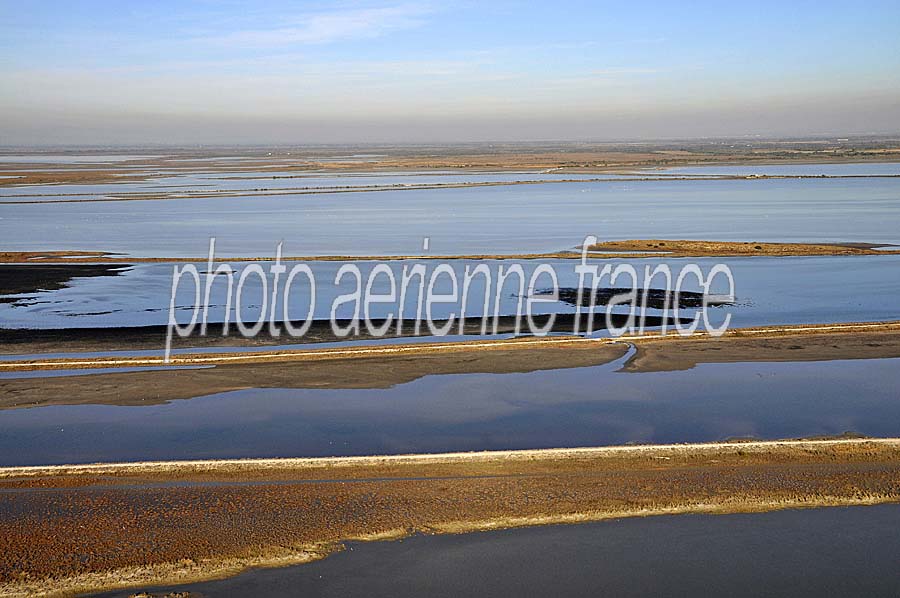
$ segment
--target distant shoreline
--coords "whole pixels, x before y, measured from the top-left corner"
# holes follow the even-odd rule
[[[85,163],[41,164],[38,152],[34,163],[4,162],[0,153],[0,175],[13,178],[0,178],[0,186],[72,184],[127,183],[194,171],[210,173],[255,173],[271,169],[273,173],[295,172],[299,175],[402,174],[406,171],[446,171],[459,174],[497,173],[523,171],[569,174],[623,174],[646,173],[653,169],[708,166],[843,164],[900,162],[900,144],[895,140],[852,139],[839,142],[826,140],[762,141],[726,147],[719,143],[701,141],[593,144],[504,144],[496,147],[486,144],[415,147],[387,146],[371,159],[363,160],[325,149],[264,150],[235,147],[233,151],[159,151],[157,156],[143,157],[110,163]],[[78,150],[69,148],[67,153],[78,154]]]
[[[164,192],[149,192],[137,191],[117,193],[99,193],[97,198],[87,199],[66,197],[85,195],[72,193],[64,194],[41,193],[0,196],[0,205],[17,205],[118,202],[125,201],[168,201],[197,199],[323,195],[357,193],[371,193],[395,191],[419,191],[511,186],[557,184],[648,182],[652,181],[675,182],[700,182],[704,181],[741,180],[751,181],[781,179],[799,180],[806,179],[857,179],[864,178],[895,179],[900,178],[900,174],[838,175],[674,175],[666,176],[662,173],[655,176],[624,176],[615,179],[601,178],[519,180],[507,181],[478,181],[455,183],[425,183],[328,187],[267,188],[263,187],[243,190],[234,189],[202,190],[176,190]],[[18,182],[19,185],[42,185],[38,183]],[[277,176],[270,179],[290,178]],[[270,180],[269,176],[258,180]],[[16,179],[0,179],[2,181]]]
[[[745,257],[760,256],[773,257],[868,255],[889,255],[890,252],[877,250],[894,245],[869,243],[789,243],[655,239],[640,239],[636,240],[605,241],[587,249],[590,259],[625,259],[703,257]],[[202,263],[208,261],[208,256],[186,257],[148,257],[124,255],[102,251],[78,251],[56,250],[32,251],[0,251],[0,264],[38,265],[69,264],[111,264],[126,265],[134,263]],[[306,261],[333,262],[433,260],[496,260],[581,259],[581,253],[574,248],[570,250],[540,253],[484,254],[357,255],[281,256],[280,260],[285,262]],[[249,262],[271,262],[277,258],[270,256],[246,257],[233,257],[221,256],[218,261]]]

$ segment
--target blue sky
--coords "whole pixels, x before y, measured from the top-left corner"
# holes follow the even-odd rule
[[[897,133],[900,126],[900,2],[635,2],[500,2],[125,2],[0,2],[0,143],[141,143],[424,141],[660,138],[705,136]]]

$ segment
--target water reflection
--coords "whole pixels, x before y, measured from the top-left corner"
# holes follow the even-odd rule
[[[900,402],[898,398],[900,358],[832,362],[705,364],[688,371],[639,374],[617,372],[622,361],[601,366],[522,373],[438,375],[380,389],[252,389],[232,391],[159,405],[135,406],[78,405],[0,411],[0,465],[159,459],[342,455],[610,445],[631,442],[653,443],[710,441],[733,437],[781,438],[836,434],[851,431],[878,436],[900,436]],[[103,375],[51,379],[64,384],[58,392],[71,393],[77,384],[106,384]],[[122,387],[140,405],[138,388],[153,394],[153,381],[144,381],[135,388]],[[197,370],[180,376],[205,375],[216,370]],[[121,374],[121,376],[150,376],[161,372]],[[34,382],[9,380],[3,384]]]
[[[209,236],[217,236],[221,255],[244,256],[270,255],[277,240],[284,240],[287,255],[415,255],[421,252],[422,237],[431,237],[431,254],[462,254],[544,252],[563,250],[579,244],[586,234],[595,234],[601,239],[659,238],[789,242],[847,242],[900,243],[896,224],[900,219],[900,179],[864,178],[858,179],[806,179],[588,182],[341,194],[234,197],[156,201],[84,202],[57,204],[0,205],[0,234],[6,251],[45,250],[49,249],[103,251],[151,257],[191,257],[205,254]]]

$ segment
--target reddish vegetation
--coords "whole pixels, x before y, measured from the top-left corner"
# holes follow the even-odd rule
[[[482,527],[660,512],[761,510],[789,506],[867,503],[900,500],[900,442],[827,441],[779,445],[758,444],[559,453],[499,454],[467,458],[306,462],[302,465],[271,464],[256,471],[252,466],[203,464],[168,467],[149,466],[95,473],[62,470],[22,477],[22,471],[8,471],[0,493],[0,590],[12,591],[17,583],[187,560],[193,563],[254,556],[285,547],[311,548],[353,537],[412,530],[457,531]]]

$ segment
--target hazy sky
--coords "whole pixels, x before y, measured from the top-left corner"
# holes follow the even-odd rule
[[[900,2],[807,1],[749,2],[505,2],[282,2],[154,1],[0,1],[0,145],[30,143],[268,143],[660,138],[667,137],[881,133],[900,133]]]

